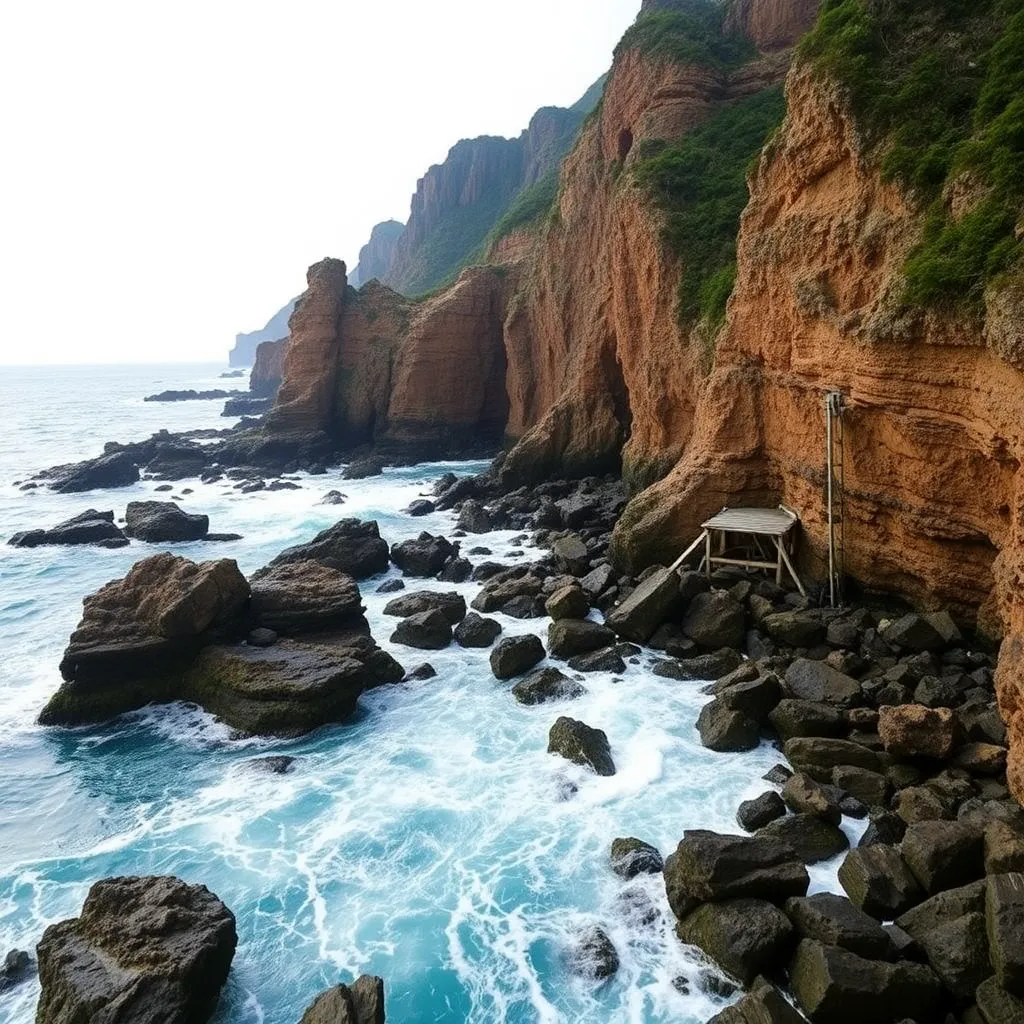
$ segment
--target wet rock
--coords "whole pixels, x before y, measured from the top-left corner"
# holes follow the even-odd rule
[[[446,615],[436,607],[407,617],[399,622],[391,637],[391,642],[424,650],[442,650],[452,642],[453,635],[451,623]]]
[[[691,599],[682,623],[684,633],[705,650],[716,650],[720,648],[741,648],[744,638],[746,617],[744,608],[725,592],[715,591],[698,594]]]
[[[780,689],[777,677],[770,673],[756,678],[739,681],[726,686],[716,684],[715,689],[718,695],[718,699],[731,709],[741,712],[749,716],[760,724],[766,724],[772,711],[779,702],[780,696]]]
[[[723,1010],[708,1021],[708,1024],[806,1024],[805,1020],[777,988],[762,978],[756,981],[752,989],[738,1003]]]
[[[500,571],[492,576],[472,601],[471,606],[478,611],[486,613],[500,610],[516,597],[524,596],[535,600],[542,593],[543,579],[529,571],[528,567],[509,569],[503,566]],[[474,573],[474,578],[481,567],[479,565]]]
[[[340,505],[345,503],[347,496],[336,490],[329,490],[318,503],[321,505]]]
[[[592,672],[605,672],[622,673],[626,671],[626,664],[617,647],[607,647],[596,651],[574,656],[568,660],[569,667],[575,671],[587,673]]]
[[[109,489],[130,486],[140,480],[140,474],[132,453],[128,451],[115,451],[74,465],[59,467],[44,474],[51,488],[60,493],[74,493],[96,489]]]
[[[584,933],[571,952],[570,959],[574,972],[584,977],[597,981],[602,981],[613,976],[619,968],[620,960],[614,944],[603,929],[595,926]]]
[[[435,511],[435,506],[433,502],[425,499],[417,499],[410,503],[405,512],[412,517],[422,517],[431,514]]]
[[[385,1024],[384,984],[382,978],[363,975],[350,986],[338,985],[320,994],[306,1010],[299,1024]]]
[[[496,620],[484,617],[475,612],[469,612],[454,630],[454,639],[461,647],[482,649],[490,647],[502,631],[502,627]]]
[[[499,679],[509,679],[526,672],[543,660],[546,654],[540,638],[532,634],[526,634],[517,636],[505,637],[495,646],[490,655],[490,663],[493,674]]]
[[[925,893],[896,848],[883,844],[874,844],[869,846],[860,846],[848,853],[838,871],[839,882],[853,903],[868,914],[880,920],[893,920],[923,900]]]
[[[990,876],[987,880],[985,914],[992,966],[999,985],[1008,992],[1018,997],[1024,997],[1024,875],[1016,873]]]
[[[35,965],[28,952],[14,949],[7,952],[0,970],[0,994],[18,985],[32,977],[35,971]]]
[[[464,597],[456,592],[443,593],[427,591],[418,591],[405,594],[388,602],[384,609],[384,615],[406,617],[434,609],[439,610],[453,627],[465,619],[467,610]]]
[[[955,716],[946,708],[927,708],[922,705],[907,704],[896,707],[887,706],[879,709],[879,733],[888,753],[900,758],[932,758],[944,761],[953,751],[957,736],[957,724]]]
[[[819,702],[788,698],[780,701],[768,717],[783,741],[796,737],[838,737],[843,735],[845,728],[842,711],[832,705]]]
[[[580,684],[566,676],[556,668],[550,667],[535,670],[519,681],[512,689],[512,694],[519,703],[527,705],[535,705],[557,700],[575,699],[583,695],[586,691]]]
[[[616,639],[615,635],[611,630],[604,626],[589,620],[563,619],[551,623],[548,630],[548,650],[552,657],[563,659],[601,649],[614,643]]]
[[[864,701],[860,686],[856,680],[837,671],[824,662],[814,661],[804,658],[799,658],[790,665],[785,674],[785,680],[793,697],[803,700],[827,704],[843,708],[852,707]]]
[[[126,1020],[141,1024],[200,1024],[212,1017],[237,944],[234,915],[208,889],[168,877],[125,877],[104,879],[92,886],[79,917],[47,927],[37,948],[41,991],[35,1019],[42,1024],[74,1024],[79,1021]]]
[[[584,591],[577,586],[570,585],[559,588],[545,601],[545,609],[548,615],[554,620],[567,619],[584,619],[590,611],[590,603]]]
[[[788,844],[805,864],[814,864],[837,856],[848,848],[849,842],[844,831],[812,814],[801,813],[782,817],[765,826],[757,833],[758,837],[775,839]]]
[[[137,501],[128,503],[126,515],[125,535],[149,543],[183,542],[203,539],[209,531],[209,517],[205,515],[194,515],[186,513],[173,502],[147,501]]]
[[[796,769],[805,771],[819,781],[830,781],[832,770],[839,765],[850,765],[874,771],[880,767],[878,756],[874,751],[848,740],[811,737],[797,737],[786,741],[784,748],[785,754]]]
[[[761,973],[779,968],[789,956],[792,947],[793,929],[789,919],[776,907],[767,901],[751,898],[737,898],[718,903],[703,903],[678,923],[676,932],[682,942],[698,947],[725,971],[748,986]]]
[[[664,864],[659,851],[649,844],[635,838],[617,838],[612,842],[610,854],[612,870],[618,875],[626,879],[631,879],[640,874],[657,874],[663,870]]]
[[[606,734],[602,730],[593,728],[580,721],[563,716],[554,723],[549,732],[548,753],[557,754],[573,762],[591,768],[597,775],[606,776],[615,775],[615,768]]]
[[[776,764],[766,773],[762,777],[763,780],[782,787],[788,779],[792,776],[793,772],[788,766],[781,764]]]
[[[893,808],[909,825],[920,822],[954,818],[953,809],[933,790],[924,786],[905,787],[898,793],[893,802]]]
[[[109,548],[124,547],[130,542],[123,531],[115,525],[113,511],[102,512],[90,509],[47,529],[40,529],[20,532],[11,537],[8,542],[11,546],[29,548],[41,546],[68,546],[89,545]]]
[[[529,619],[542,617],[544,613],[544,605],[538,598],[525,595],[520,595],[503,604],[500,609],[501,613],[517,619]]]
[[[811,896],[791,899],[786,902],[785,911],[793,923],[800,938],[815,940],[825,945],[839,946],[867,959],[888,959],[892,951],[891,939],[878,922],[842,896],[829,893],[818,893]]]
[[[674,853],[665,859],[664,875],[669,903],[677,917],[685,917],[698,902],[750,897],[779,902],[793,896],[804,896],[810,883],[807,871],[788,844],[770,838],[721,835],[705,830],[687,830]]]
[[[383,582],[376,588],[375,592],[379,594],[386,594],[399,592],[406,589],[406,583],[400,578],[392,578]]]
[[[927,966],[908,962],[891,963],[869,960],[836,946],[827,946],[813,940],[805,939],[800,942],[790,967],[790,984],[799,1006],[814,1022],[852,1022],[868,1021],[887,1024],[912,1017],[919,1020],[931,1020],[941,1004],[942,992],[938,979]]]
[[[789,647],[798,648],[813,647],[825,641],[826,628],[818,613],[806,611],[784,611],[766,615],[760,623],[761,628],[774,640]]]
[[[652,673],[658,676],[682,681],[716,679],[736,669],[742,662],[740,655],[732,649],[724,648],[719,651],[690,658],[659,659],[651,664]]]
[[[251,759],[243,763],[248,769],[268,774],[281,775],[290,774],[295,768],[297,761],[296,757],[285,755],[272,755],[264,757]]]
[[[572,534],[556,540],[552,547],[552,553],[560,570],[572,576],[584,576],[589,570],[590,556],[585,544],[578,535]]]
[[[383,461],[376,457],[367,457],[352,461],[344,467],[342,474],[343,479],[350,480],[357,480],[382,475],[384,466]]]
[[[490,532],[494,527],[491,516],[480,502],[472,498],[463,503],[457,522],[457,528],[471,534],[480,534]]]
[[[927,899],[900,916],[896,922],[899,927],[919,943],[929,934],[969,914],[984,914],[985,906],[986,880],[982,879],[964,886],[939,893]]]
[[[824,787],[802,772],[797,772],[786,782],[782,794],[783,801],[796,814],[804,813],[813,815],[832,825],[839,825],[842,815],[838,800]]]
[[[730,707],[720,698],[716,698],[702,708],[697,720],[696,726],[703,746],[717,752],[735,752],[751,750],[760,744],[760,725],[747,715]]]
[[[286,549],[269,563],[269,567],[291,562],[312,560],[361,580],[387,570],[389,563],[387,543],[380,537],[376,521],[363,521],[356,519],[344,519],[316,535],[312,541]]]
[[[446,538],[432,535],[423,531],[418,538],[393,545],[390,554],[391,559],[402,571],[407,576],[426,578],[437,576],[447,561],[457,553],[456,549]]]
[[[754,832],[778,818],[786,815],[786,807],[780,795],[773,791],[767,791],[756,798],[741,802],[737,811],[737,821],[746,832]]]
[[[267,568],[255,574],[251,582],[251,613],[259,626],[287,636],[339,628],[356,619],[361,621],[363,609],[358,584],[351,576],[313,561],[287,563]]]
[[[470,579],[473,569],[472,563],[462,557],[456,557],[449,560],[437,577],[438,581],[452,583],[462,583]]]
[[[679,594],[679,581],[677,573],[667,568],[660,568],[645,580],[616,608],[611,611],[606,618],[606,625],[621,637],[640,643],[646,643],[662,623],[666,621],[682,604]]]
[[[976,828],[952,821],[926,821],[909,825],[901,846],[902,857],[923,888],[930,894],[964,885],[981,877],[983,873],[983,834]]]

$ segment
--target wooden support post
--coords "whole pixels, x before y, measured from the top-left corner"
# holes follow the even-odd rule
[[[806,597],[806,591],[793,567],[791,562],[786,552],[783,543],[779,540],[775,540],[781,560],[784,562],[787,569],[802,596]]]
[[[708,533],[705,529],[697,538],[670,567],[670,570],[676,571],[682,567],[688,557],[704,543]]]
[[[712,574],[712,567],[711,563],[712,555],[712,539],[710,531],[705,531],[705,536],[706,540],[705,547],[705,569],[707,578],[710,579]]]

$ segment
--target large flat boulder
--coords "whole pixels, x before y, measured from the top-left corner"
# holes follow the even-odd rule
[[[130,1021],[134,1024],[202,1024],[213,1015],[237,945],[234,915],[205,886],[189,885],[174,877],[122,877],[106,879],[93,885],[78,917],[48,927],[37,947],[41,990],[36,1016],[37,1024],[79,1024],[86,1021]]]
[[[792,696],[797,699],[827,704],[843,708],[853,707],[863,703],[863,696],[860,685],[855,679],[836,670],[826,663],[803,658],[799,658],[790,665],[785,674],[785,681]]]
[[[41,476],[48,480],[50,488],[60,493],[76,493],[96,489],[108,489],[130,486],[140,480],[140,473],[133,454],[129,451],[114,451],[80,463],[54,468]]]
[[[465,618],[467,611],[465,599],[462,595],[454,591],[448,592],[415,591],[403,594],[391,600],[384,608],[384,615],[406,617],[434,609],[440,611],[453,627]]]
[[[351,518],[342,520],[316,535],[312,541],[294,546],[283,551],[271,561],[270,567],[285,563],[312,560],[361,580],[386,571],[389,564],[388,545],[380,536],[377,521],[366,521]]]
[[[363,608],[358,584],[353,577],[315,561],[307,560],[273,565],[256,573],[251,580],[251,609],[254,620],[260,626],[288,635],[293,635],[339,628],[354,619],[362,617]]]
[[[954,712],[947,708],[931,708],[918,704],[884,705],[879,708],[878,732],[886,751],[898,757],[945,759],[951,755],[957,742],[959,728]]]
[[[169,543],[193,541],[205,538],[209,531],[209,519],[208,515],[187,513],[174,502],[148,501],[135,501],[128,504],[124,531],[127,536],[149,543]]]
[[[681,605],[678,573],[666,568],[659,568],[646,579],[617,607],[606,616],[606,625],[623,638],[640,643],[646,643],[661,624],[667,620]]]
[[[682,622],[683,632],[699,646],[707,650],[714,650],[725,647],[738,649],[742,647],[746,624],[746,613],[743,607],[727,593],[722,591],[711,591],[698,594],[692,598]]]

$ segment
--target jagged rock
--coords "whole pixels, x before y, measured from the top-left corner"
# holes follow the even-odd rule
[[[621,673],[626,671],[626,665],[618,648],[608,647],[569,658],[568,664],[571,669],[585,673],[594,672],[606,672]]]
[[[787,780],[782,793],[782,797],[787,806],[796,814],[805,813],[814,815],[833,825],[839,825],[842,815],[838,801],[829,791],[802,772],[797,772]]]
[[[517,619],[529,619],[542,617],[544,613],[544,606],[538,598],[520,595],[503,604],[500,609],[501,613]]]
[[[402,571],[407,576],[427,578],[437,576],[447,561],[457,553],[456,548],[444,537],[436,537],[426,532],[422,532],[417,539],[404,541],[391,547],[390,558]]]
[[[651,669],[654,675],[682,681],[716,679],[736,669],[743,662],[738,652],[728,648],[723,648],[718,651],[689,658],[660,659],[652,663]]]
[[[519,703],[527,705],[534,705],[556,700],[576,699],[586,692],[580,684],[566,676],[556,668],[549,667],[535,670],[518,682],[512,689],[512,694]]]
[[[774,640],[789,647],[800,648],[814,647],[825,640],[826,628],[818,613],[804,611],[785,611],[766,615],[759,625]]]
[[[428,591],[418,591],[405,594],[390,601],[384,608],[384,614],[390,616],[407,617],[434,609],[440,611],[452,626],[456,626],[466,617],[467,611],[464,597],[456,592],[441,593]]]
[[[970,914],[984,914],[985,906],[986,880],[982,879],[964,886],[938,893],[899,916],[895,924],[919,943],[930,933]]]
[[[525,596],[535,600],[542,593],[543,579],[526,570],[513,569],[509,570],[502,566],[500,570],[488,579],[486,584],[471,602],[471,606],[478,611],[486,613],[500,610],[516,597]],[[474,579],[481,569],[489,564],[484,562],[483,566],[478,566],[474,573]]]
[[[964,885],[981,877],[983,873],[983,833],[978,829],[952,821],[926,821],[909,825],[901,846],[902,857],[922,887],[930,894]]]
[[[891,624],[881,632],[885,642],[908,651],[938,651],[960,639],[959,632],[947,613],[936,613],[928,615],[908,613]]]
[[[796,737],[821,737],[832,738],[841,736],[846,731],[842,712],[832,705],[819,702],[788,698],[780,701],[769,715],[770,721],[783,741]]]
[[[814,864],[836,856],[848,848],[850,842],[842,830],[812,814],[801,813],[786,816],[773,821],[758,831],[757,837],[775,839],[789,845],[804,864]]]
[[[597,774],[603,776],[615,775],[615,767],[607,737],[603,730],[593,728],[580,721],[563,716],[554,723],[549,732],[548,753],[555,753],[573,762],[590,768]]]
[[[924,786],[910,786],[898,792],[893,802],[893,808],[909,825],[920,822],[954,818],[953,810],[939,794]]]
[[[213,1015],[237,945],[234,915],[205,886],[192,886],[172,877],[121,877],[102,880],[92,886],[79,917],[48,926],[37,948],[41,989],[36,1018],[39,1024],[75,1024],[80,1021],[129,1020],[136,1024],[201,1024]]]
[[[490,515],[481,503],[473,499],[465,501],[460,511],[456,526],[467,533],[480,534],[489,532],[494,528],[492,520]]]
[[[830,781],[832,770],[839,765],[850,765],[870,770],[877,770],[879,766],[878,756],[875,752],[856,743],[846,740],[811,737],[797,737],[787,741],[784,746],[784,752],[795,768],[806,772],[819,781]]]
[[[441,610],[435,607],[408,617],[399,622],[391,637],[391,642],[424,650],[442,650],[452,642],[453,635],[450,621]]]
[[[627,879],[631,879],[642,873],[657,874],[663,870],[664,863],[659,851],[649,844],[635,838],[618,838],[613,841],[610,854],[612,870],[618,875]]]
[[[438,581],[452,583],[462,583],[470,579],[473,569],[472,564],[466,558],[456,557],[448,561],[437,577]]]
[[[702,707],[696,725],[703,746],[716,752],[735,752],[751,750],[757,747],[760,741],[760,727],[756,721],[745,714],[728,706],[721,698],[717,698]]]
[[[385,1011],[383,978],[365,975],[360,977],[351,985],[338,985],[319,995],[303,1014],[300,1024],[385,1024]]]
[[[811,896],[791,899],[786,902],[785,909],[801,939],[812,939],[827,945],[838,946],[867,959],[889,959],[892,949],[891,938],[876,920],[858,908],[847,898],[832,893],[818,893]]]
[[[426,499],[417,499],[410,503],[405,513],[412,517],[421,517],[431,514],[435,511],[435,507],[434,503]]]
[[[336,490],[329,490],[318,503],[321,505],[340,505],[345,503],[347,496]]]
[[[687,830],[674,853],[665,859],[664,875],[669,903],[677,917],[685,917],[698,902],[750,897],[779,902],[793,896],[804,896],[810,883],[807,870],[787,844],[771,838],[721,835],[705,830]]]
[[[744,608],[725,592],[714,591],[696,594],[690,602],[682,623],[684,633],[705,650],[716,650],[720,648],[741,648],[744,639],[746,616]]]
[[[594,600],[607,590],[615,575],[613,567],[609,564],[604,564],[598,566],[584,576],[580,581],[581,587],[590,600]]]
[[[675,571],[665,568],[660,568],[645,580],[616,608],[611,611],[606,618],[606,625],[621,637],[640,643],[646,643],[662,623],[666,621],[681,604],[678,575]]]
[[[1024,1020],[1024,999],[1020,999],[1008,992],[1000,986],[994,975],[978,985],[975,995],[978,1009],[983,1020],[980,1024],[1018,1024]],[[968,1019],[965,1015],[965,1024]]]
[[[996,875],[1019,872],[1024,872],[1024,836],[1004,821],[995,821],[988,825],[984,834],[984,861],[986,874]]]
[[[113,511],[101,512],[89,509],[46,530],[40,529],[20,532],[11,537],[8,542],[11,546],[29,548],[54,545],[70,546],[91,545],[106,548],[124,547],[130,542],[123,531],[115,525]]]
[[[761,973],[779,968],[789,956],[792,946],[793,929],[789,919],[776,907],[764,900],[752,898],[738,898],[716,903],[703,903],[677,923],[676,933],[682,942],[698,947],[728,973],[748,985]]]
[[[532,634],[526,634],[517,636],[505,637],[495,646],[490,655],[491,670],[498,679],[509,679],[526,672],[543,660],[546,654],[540,638]]]
[[[288,635],[339,628],[356,618],[361,619],[363,609],[358,585],[352,577],[314,561],[287,563],[266,568],[254,575],[251,584],[251,613],[261,627]]]
[[[588,653],[609,646],[616,641],[615,633],[603,625],[585,619],[561,619],[551,623],[548,630],[548,651],[553,658],[567,659],[575,655]]]
[[[135,501],[128,504],[124,531],[127,536],[150,543],[183,542],[203,539],[209,531],[209,517],[205,515],[195,515],[186,513],[173,502],[147,501]]]
[[[138,561],[123,580],[115,580],[84,600],[82,619],[72,635],[59,668],[65,682],[44,708],[39,720],[46,725],[76,725],[103,720],[150,703],[177,699],[178,673],[194,657],[208,631],[237,622],[248,602],[250,587],[232,559],[198,564],[167,553]]]
[[[1018,997],[1024,997],[1024,875],[1016,873],[989,876],[986,888],[985,914],[992,967],[999,985],[1008,992]]]
[[[46,473],[51,489],[60,493],[74,493],[96,489],[109,489],[130,486],[140,480],[140,474],[133,455],[130,451],[115,451],[74,465],[59,467]]]
[[[344,519],[316,535],[312,541],[286,549],[269,563],[268,569],[284,563],[312,560],[362,580],[387,570],[389,562],[387,544],[380,536],[377,521],[363,521],[356,519]]]
[[[387,594],[399,592],[406,589],[406,583],[400,578],[392,578],[385,581],[375,588],[375,592],[379,594]]]
[[[355,460],[344,467],[342,474],[343,479],[350,480],[359,480],[381,475],[384,467],[383,460],[372,456]]]
[[[786,807],[780,795],[773,791],[767,791],[756,798],[741,802],[737,811],[737,821],[746,832],[754,832],[778,818],[786,814]]]
[[[906,704],[897,706],[886,705],[879,708],[878,731],[887,752],[898,757],[924,757],[936,759],[946,759],[952,754],[957,738],[957,723],[954,713],[946,708],[929,708],[919,704]]]
[[[461,646],[465,648],[489,648],[502,631],[502,627],[496,620],[484,617],[475,612],[469,612],[454,630],[454,640]]]
[[[938,979],[928,967],[910,962],[891,963],[868,960],[838,946],[827,946],[813,940],[802,939],[790,966],[790,985],[799,1005],[812,1021],[827,1024],[841,1024],[868,1021],[887,1024],[912,1017],[919,1020],[931,1020],[941,1004],[942,992]]]
[[[793,662],[786,671],[785,679],[790,691],[795,698],[845,708],[852,707],[864,701],[860,685],[856,680],[837,671],[826,663],[800,658]]]
[[[584,619],[590,610],[590,603],[585,593],[580,587],[573,585],[567,585],[556,590],[545,602],[545,609],[548,615],[554,620],[567,619]]]
[[[961,1000],[969,1001],[980,983],[993,973],[990,960],[985,918],[981,913],[974,912],[942,925],[921,936],[919,942],[928,962],[948,991]]]
[[[847,765],[839,765],[832,770],[832,783],[868,807],[876,807],[885,806],[889,797],[890,787],[888,780],[881,773]]]
[[[552,547],[552,553],[559,568],[570,576],[582,576],[588,572],[590,557],[585,544],[578,535],[572,534],[556,540]]]
[[[575,973],[594,980],[602,981],[614,975],[620,966],[619,956],[612,941],[604,930],[598,926],[587,930],[573,948],[570,955],[570,962]]]
[[[892,920],[922,901],[925,895],[917,880],[895,847],[882,844],[874,844],[869,846],[860,846],[848,853],[838,871],[838,880],[853,903],[871,916],[883,920]]]
[[[763,979],[757,980],[751,990],[737,1003],[726,1008],[709,1020],[707,1024],[806,1024],[805,1020],[778,989]]]

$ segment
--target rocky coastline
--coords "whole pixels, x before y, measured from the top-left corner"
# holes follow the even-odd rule
[[[628,878],[660,871],[679,940],[700,950],[716,967],[706,983],[747,991],[715,1024],[742,1022],[1011,1021],[1024,1003],[1018,974],[1024,878],[1024,814],[1006,786],[1007,735],[993,690],[994,655],[944,613],[923,613],[880,596],[834,610],[738,569],[705,574],[656,566],[636,577],[619,573],[607,558],[611,534],[628,494],[615,477],[561,480],[507,492],[495,473],[474,477],[442,477],[424,505],[452,512],[452,537],[428,534],[390,547],[375,524],[343,519],[307,543],[283,552],[247,581],[230,560],[197,564],[169,554],[152,556],[89,599],[60,666],[65,682],[40,716],[45,725],[97,723],[146,703],[191,699],[240,731],[287,736],[346,719],[365,689],[435,674],[429,663],[406,670],[377,647],[361,614],[360,587],[394,564],[405,582],[384,610],[397,622],[391,640],[416,655],[456,644],[478,653],[515,700],[551,715],[548,752],[607,776],[616,773],[615,753],[601,725],[572,718],[572,701],[584,692],[589,671],[623,671],[627,662],[654,650],[653,672],[669,686],[703,686],[708,698],[696,726],[709,757],[774,742],[780,755],[761,796],[737,808],[738,835],[687,831],[675,850],[656,850],[641,838],[610,837],[607,870]],[[511,567],[462,553],[468,537],[497,528],[522,531],[540,557]],[[44,1006],[84,968],[59,929],[39,946]],[[580,936],[578,970],[599,984],[616,974],[619,956],[605,931]],[[809,894],[807,866],[839,856],[842,894]],[[303,1019],[322,1021],[329,1005],[354,1013],[366,982],[322,996]],[[527,633],[504,637],[494,611],[522,620]],[[443,585],[467,580],[480,584],[470,603]],[[135,880],[144,907],[150,890],[180,881]],[[867,823],[853,848],[842,822]],[[219,988],[219,965],[204,984]]]

